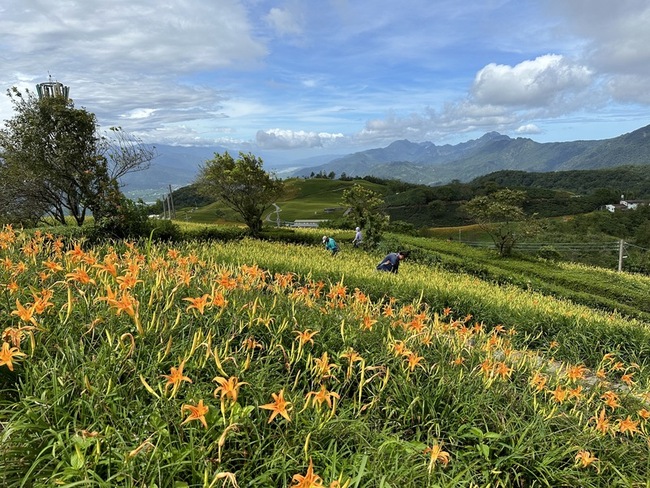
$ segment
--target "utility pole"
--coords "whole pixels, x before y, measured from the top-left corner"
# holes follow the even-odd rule
[[[619,251],[618,268],[618,272],[622,272],[622,267],[624,255],[624,240],[621,239],[619,242]]]
[[[169,200],[170,216],[170,220],[174,218],[175,218],[175,210],[173,200],[172,188],[170,184],[169,186]]]

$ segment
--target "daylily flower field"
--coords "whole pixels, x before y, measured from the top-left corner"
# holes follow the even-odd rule
[[[413,487],[646,486],[650,467],[650,324],[542,295],[405,262],[398,276],[373,270],[378,257],[347,249],[334,258],[320,248],[249,240],[227,243],[116,243],[93,247],[44,233],[24,233],[5,226],[0,233],[0,289],[2,293],[0,368],[0,486],[250,487]]]

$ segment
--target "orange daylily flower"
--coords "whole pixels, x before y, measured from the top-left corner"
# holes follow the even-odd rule
[[[260,406],[259,408],[270,410],[272,411],[269,419],[267,423],[271,423],[276,416],[279,415],[283,416],[290,423],[291,419],[288,412],[291,408],[292,404],[284,399],[284,391],[282,388],[278,394],[272,392],[273,402]]]
[[[493,365],[490,359],[486,359],[480,364],[480,369],[483,374],[487,376],[490,375],[493,367]]]
[[[578,399],[582,398],[582,393],[583,387],[581,386],[577,386],[576,388],[570,389],[568,391],[568,397]]]
[[[398,340],[393,343],[392,347],[396,356],[405,355],[411,354],[404,342],[400,340]]]
[[[179,283],[185,284],[183,285],[188,286],[189,286],[192,278],[192,274],[188,271],[184,269],[180,269],[182,270],[178,270],[177,275],[178,273]]]
[[[325,402],[331,410],[333,408],[333,404],[332,399],[340,399],[340,395],[337,393],[328,391],[323,384],[318,392],[313,391],[306,394],[306,405],[308,405],[311,399],[315,405],[317,403],[319,408]]]
[[[558,385],[554,391],[552,392],[554,401],[561,404],[565,401],[568,395],[568,390],[564,389],[561,385]]]
[[[613,409],[614,409],[620,406],[619,400],[619,396],[617,394],[612,391],[607,391],[600,397],[605,400],[606,405]]]
[[[30,326],[19,328],[9,327],[4,330],[1,336],[1,340],[8,342],[15,347],[19,348],[23,338],[24,334],[23,330],[28,330],[34,328]]]
[[[237,402],[239,388],[243,385],[249,384],[245,382],[239,382],[237,377],[232,376],[227,379],[220,377],[216,377],[212,379],[220,385],[214,391],[215,399],[220,392],[222,404],[225,398],[229,398],[233,404]]]
[[[219,292],[215,292],[212,297],[212,304],[220,308],[225,308],[228,303],[228,301],[224,298],[223,294]]]
[[[82,284],[96,284],[95,280],[90,277],[87,272],[83,267],[79,267],[81,268],[77,268],[71,272],[66,274],[66,279],[69,281],[75,281]]]
[[[23,306],[17,298],[16,300],[16,306],[17,310],[12,311],[10,315],[16,315],[23,321],[31,323],[35,325],[38,325],[33,315],[34,311],[34,305],[28,309]]]
[[[203,315],[206,307],[209,306],[210,302],[211,295],[205,293],[203,296],[195,298],[189,297],[182,299],[191,303],[186,307],[186,311],[190,311],[192,309],[196,309],[199,313]]]
[[[137,275],[132,273],[128,273],[122,276],[118,276],[116,279],[119,284],[119,290],[129,290],[135,287],[136,283],[142,283],[142,280],[137,279]]]
[[[306,474],[304,475],[297,474],[293,476],[292,481],[294,488],[320,488],[324,486],[321,477],[315,474],[313,470],[313,463],[311,457],[310,457],[308,469]]]
[[[455,366],[460,366],[464,364],[465,360],[465,358],[461,356],[457,356],[454,360],[451,361],[451,364]]]
[[[66,253],[66,255],[70,256],[72,261],[75,262],[80,261],[85,255],[86,254],[81,247],[79,243],[75,243],[74,248]]]
[[[162,375],[162,377],[167,379],[167,382],[165,386],[165,393],[171,385],[173,386],[172,393],[172,397],[174,397],[181,383],[184,381],[192,383],[191,379],[183,374],[183,367],[184,369],[185,359],[180,364],[178,368],[172,367],[169,375]]]
[[[359,288],[355,288],[354,295],[355,302],[361,304],[370,302],[368,298]]]
[[[12,294],[15,294],[19,289],[20,291],[20,287],[17,282],[12,280],[11,282],[6,285],[7,290]]]
[[[208,406],[203,404],[203,400],[201,399],[196,406],[187,404],[184,404],[181,409],[181,414],[186,410],[190,412],[190,414],[185,421],[182,422],[181,425],[193,420],[198,420],[202,423],[205,428],[207,428],[207,422],[205,418],[205,414],[207,414],[209,410]]]
[[[25,273],[28,269],[28,265],[25,262],[21,261],[17,263],[16,264],[14,268],[14,275],[17,275]]]
[[[113,261],[107,256],[104,260],[103,264],[97,264],[93,266],[98,269],[100,274],[107,273],[114,277],[117,277],[117,271],[118,273],[117,267]]]
[[[40,294],[33,294],[34,300],[33,309],[36,314],[42,314],[48,307],[52,307],[55,305],[48,300],[53,296],[53,292],[51,290],[43,289]]]
[[[620,432],[625,433],[633,434],[638,432],[638,427],[639,421],[635,421],[631,420],[629,414],[626,419],[619,421],[618,427]]]
[[[347,291],[347,287],[344,286],[340,284],[338,284],[331,287],[330,291],[327,295],[327,297],[333,300],[336,299],[343,299],[346,297]]]
[[[320,332],[318,331],[313,331],[310,329],[306,329],[303,331],[293,331],[297,335],[296,340],[299,341],[301,347],[305,345],[305,344],[309,342],[313,345],[314,343],[313,337]]]
[[[509,367],[503,362],[497,362],[494,366],[494,371],[497,376],[499,376],[504,379],[510,376],[513,370],[513,369]]]
[[[363,362],[362,356],[357,353],[354,349],[350,347],[346,352],[340,354],[340,357],[348,360],[348,366],[346,374],[348,378],[352,375],[352,369],[355,362]]]
[[[382,315],[386,317],[393,317],[395,316],[394,311],[391,305],[392,304],[385,304],[382,309]]]
[[[327,352],[324,352],[320,358],[314,358],[315,366],[315,373],[322,378],[328,378],[332,376],[332,369],[338,367],[333,363],[329,363],[329,356]]]
[[[130,316],[133,318],[135,317],[135,308],[138,304],[136,299],[126,292],[124,292],[120,297],[120,299],[109,302],[116,310],[116,315],[120,315],[122,312],[126,312]]]
[[[599,460],[588,451],[584,450],[580,450],[575,456],[575,460],[576,464],[579,464],[582,468],[587,467],[594,462]]]
[[[373,325],[378,321],[373,319],[369,316],[364,316],[362,326],[361,325],[362,330],[372,330]]]
[[[644,408],[642,408],[637,412],[639,416],[645,420],[646,420],[650,419],[650,411]]]
[[[547,377],[540,373],[536,372],[530,381],[531,386],[533,386],[536,390],[537,391],[542,391],[545,387],[547,383],[548,379]]]
[[[16,347],[10,347],[10,344],[7,342],[3,342],[2,347],[0,351],[0,366],[6,365],[10,371],[14,371],[13,365],[13,361],[17,358],[21,356],[27,356],[23,353]]]
[[[46,260],[48,261],[43,261],[43,265],[49,270],[52,272],[56,272],[61,271],[64,269],[60,264],[54,261]]]
[[[420,364],[424,357],[420,356],[419,357],[416,353],[411,352],[407,356],[408,367],[411,372],[413,372],[418,365],[423,368],[425,367],[421,364]]]
[[[218,282],[221,287],[226,290],[235,289],[237,286],[237,282],[231,275],[229,271],[225,271],[221,273],[220,278]]]
[[[572,366],[568,368],[567,372],[567,376],[570,381],[575,381],[584,379],[585,375],[588,370],[584,365],[575,365],[577,366]]]
[[[606,413],[604,407],[597,418],[596,416],[590,418],[589,421],[594,420],[596,425],[595,424],[595,429],[604,434],[609,430],[610,424],[609,420],[605,416]]]
[[[435,466],[438,461],[444,468],[448,465],[450,458],[450,454],[442,449],[442,443],[438,444],[437,441],[432,447],[428,447],[424,450],[424,454],[429,454],[430,460],[428,468],[429,475],[431,473]]]
[[[618,361],[611,366],[610,370],[613,371],[620,371],[624,369],[624,365],[623,362],[619,361]]]
[[[634,384],[632,377],[634,373],[626,373],[621,376],[621,381],[627,385],[628,387],[632,387]]]

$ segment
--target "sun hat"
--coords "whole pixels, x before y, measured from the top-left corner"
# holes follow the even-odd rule
[[[327,236],[323,236],[322,239],[323,243],[324,242],[327,240]]]

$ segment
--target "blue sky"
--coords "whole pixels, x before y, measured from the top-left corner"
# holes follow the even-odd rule
[[[149,143],[189,145],[220,145],[289,161],[320,154],[343,154],[386,145],[397,139],[455,144],[493,131],[543,142],[616,137],[650,123],[650,4],[645,0],[295,0],[279,1],[253,0],[62,0],[8,0],[0,5],[0,88],[31,88],[49,77],[70,86],[75,105],[95,113],[102,128],[118,125]],[[13,113],[8,97],[0,97],[0,119],[7,120]]]

